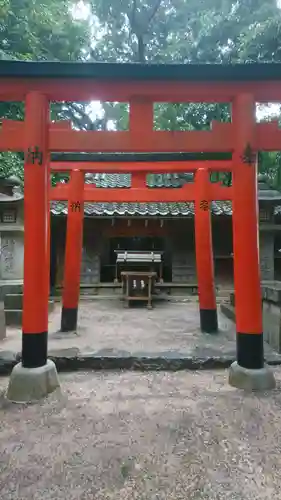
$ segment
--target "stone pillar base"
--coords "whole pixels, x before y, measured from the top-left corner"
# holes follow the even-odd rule
[[[26,368],[22,366],[22,363],[18,363],[13,369],[10,378],[7,393],[7,399],[12,402],[17,403],[30,403],[38,401],[42,399],[60,387],[56,367],[53,361],[47,359],[47,362],[44,366],[36,368]]]
[[[248,369],[242,367],[235,361],[231,366],[229,372],[229,383],[231,386],[249,391],[262,391],[271,389],[275,388],[275,380],[273,372],[267,365],[260,369]]]

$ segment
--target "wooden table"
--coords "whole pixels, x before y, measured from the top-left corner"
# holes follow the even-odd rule
[[[129,308],[130,301],[147,301],[147,305],[148,309],[152,309],[152,292],[157,275],[157,272],[149,272],[123,271],[121,273],[123,292],[126,304]]]

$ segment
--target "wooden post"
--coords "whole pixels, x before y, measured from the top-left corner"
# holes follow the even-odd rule
[[[77,326],[78,305],[80,290],[80,277],[83,236],[84,203],[83,199],[84,183],[84,173],[78,170],[74,170],[71,174],[68,207],[67,225],[66,246],[65,251],[64,274],[61,325],[61,330],[63,332],[76,330]]]
[[[25,153],[24,176],[24,216],[25,220],[24,243],[23,331],[22,340],[22,365],[26,368],[34,368],[44,366],[47,360],[48,314],[48,294],[49,286],[48,263],[48,238],[47,234],[48,228],[47,217],[48,195],[48,124],[49,120],[48,113],[49,109],[47,97],[37,92],[30,92],[26,98],[25,125]]]
[[[195,179],[196,187],[195,214],[195,237],[196,259],[200,316],[200,326],[202,332],[211,333],[217,332],[218,326],[214,274],[211,221],[208,194],[209,174],[207,169],[199,168],[196,173]]]
[[[255,103],[251,94],[238,95],[233,103],[232,114],[233,127],[235,132],[235,148],[233,156],[234,161],[233,182],[233,235],[234,257],[234,274],[237,344],[237,362],[241,367],[251,369],[261,369],[264,364],[262,309],[262,302],[260,280],[259,257],[258,220],[257,177],[257,156],[254,150],[255,138]]]

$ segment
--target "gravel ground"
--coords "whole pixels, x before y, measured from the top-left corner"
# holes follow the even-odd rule
[[[119,355],[169,357],[174,355],[176,357],[193,356],[201,358],[226,355],[235,357],[236,351],[235,324],[230,321],[218,310],[218,317],[220,332],[216,335],[210,335],[200,332],[198,303],[191,302],[156,304],[154,309],[149,311],[144,307],[133,307],[125,310],[120,301],[113,301],[102,300],[98,301],[81,301],[79,306],[78,327],[77,333],[59,333],[61,317],[61,305],[57,304],[54,312],[50,314],[49,323],[49,354],[54,355],[59,350],[63,350],[66,355],[70,352],[94,353],[98,356]],[[8,328],[7,338],[0,343],[0,356],[2,351],[9,351],[16,352],[21,350],[21,329]],[[270,355],[275,353],[265,342],[265,353]]]
[[[227,372],[127,373],[78,373],[61,375],[62,394],[58,393],[39,404],[28,406],[8,404],[3,397],[0,401],[0,500],[28,500],[130,500],[243,500],[280,499],[281,495],[281,369],[276,367],[277,389],[267,394],[246,394],[227,385]],[[6,387],[7,379],[1,378],[0,391]]]

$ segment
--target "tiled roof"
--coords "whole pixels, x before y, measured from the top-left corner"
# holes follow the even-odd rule
[[[85,203],[84,208],[85,216],[179,216],[192,216],[194,213],[194,202],[172,203]],[[99,188],[129,188],[131,185],[131,174],[109,174],[103,173],[91,174],[89,173],[85,175],[85,183],[90,184],[94,184]],[[193,173],[173,174],[148,174],[146,180],[147,186],[152,187],[179,188],[186,183],[193,181]],[[211,205],[213,215],[232,215],[232,205],[230,201],[213,201]],[[67,215],[67,202],[58,201],[51,203],[51,210],[54,215]],[[274,208],[276,214],[281,214],[281,205]],[[266,199],[263,195],[261,198]]]
[[[95,184],[99,188],[129,188],[131,185],[131,174],[111,174],[101,173],[93,174],[89,173],[85,175],[85,183],[90,184]],[[184,173],[180,174],[172,173],[170,174],[148,174],[146,178],[147,186],[151,188],[154,187],[158,188],[162,187],[169,188],[178,188],[182,187],[185,183],[192,182],[194,177],[192,173]]]
[[[194,213],[194,202],[174,203],[107,203],[85,203],[84,212],[86,216],[132,216],[136,215],[141,216],[192,216]],[[215,202],[212,202],[212,212],[216,215],[231,215],[232,211],[231,202],[223,201],[219,201]],[[67,214],[67,202],[56,201],[51,203],[51,210],[54,215],[62,215]]]
[[[136,215],[141,216],[189,216],[194,214],[194,202],[174,203],[108,203],[85,203],[84,212],[86,216],[132,216]],[[96,174],[85,174],[85,183],[90,184],[94,184],[99,188],[129,188],[131,185],[131,174],[111,174],[100,173]],[[193,173],[188,173],[176,174],[147,174],[146,182],[148,187],[169,188],[179,188],[186,183],[193,181]],[[231,215],[232,211],[230,202],[212,202],[212,210],[214,214],[224,214]],[[52,202],[51,207],[52,213],[56,215],[67,214],[67,202]]]

